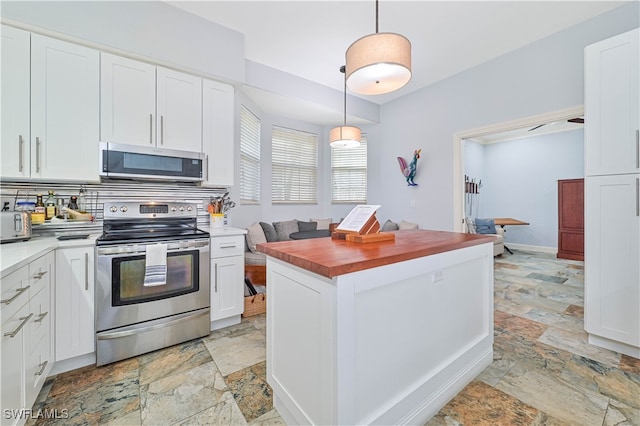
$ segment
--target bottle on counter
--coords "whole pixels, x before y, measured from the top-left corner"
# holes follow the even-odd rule
[[[58,197],[60,198],[57,198],[56,211],[56,216],[63,216],[64,214],[64,200],[62,197]]]
[[[79,210],[78,203],[78,197],[76,196],[71,196],[70,199],[68,206],[69,209],[72,209],[77,211]]]
[[[48,193],[48,197],[45,204],[45,220],[51,220],[56,214],[56,204],[54,192],[53,190],[49,190]]]
[[[31,215],[32,223],[35,224],[43,224],[45,220],[45,205],[43,201],[42,194],[37,194],[37,197],[34,211]]]
[[[87,209],[86,197],[86,193],[85,189],[82,185],[79,191],[79,195],[77,199],[78,208],[79,212],[84,213],[86,213]]]

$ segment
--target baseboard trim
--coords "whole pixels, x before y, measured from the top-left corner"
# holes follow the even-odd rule
[[[505,245],[511,249],[536,252],[546,253],[557,254],[557,247],[552,247],[538,246],[522,244],[512,243],[505,242]]]

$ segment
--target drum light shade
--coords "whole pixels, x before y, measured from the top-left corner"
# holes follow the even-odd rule
[[[385,94],[399,89],[406,85],[411,78],[411,44],[409,40],[400,34],[392,33],[377,33],[360,38],[353,43],[346,51],[346,73],[347,85],[352,92],[367,95]]]
[[[352,126],[339,126],[331,129],[330,134],[330,146],[338,148],[347,148],[356,147],[360,145],[361,136],[361,132],[360,128]]]

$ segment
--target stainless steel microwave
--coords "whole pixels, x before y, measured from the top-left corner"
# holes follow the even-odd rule
[[[202,153],[174,150],[151,147],[100,142],[100,176],[109,178],[132,179],[145,180],[143,179],[199,182],[204,180],[204,166],[206,155]]]

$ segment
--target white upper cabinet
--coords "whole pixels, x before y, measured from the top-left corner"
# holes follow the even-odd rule
[[[39,178],[97,181],[99,164],[99,53],[95,50],[32,33],[31,40],[31,176]]]
[[[30,126],[29,121],[30,105],[30,32],[2,25],[1,80],[2,115],[1,124],[1,168],[3,177],[30,178]]]
[[[107,142],[143,145],[155,145],[155,92],[156,66],[105,53],[101,53],[101,141]]]
[[[640,127],[640,76],[639,51],[640,28],[585,47],[585,176],[633,173],[640,172],[640,143],[638,131]]]
[[[9,27],[2,26],[2,178],[21,178],[98,181],[99,125],[99,53],[95,50]]]
[[[157,67],[157,112],[158,118],[156,123],[157,135],[157,145],[162,148],[167,148],[187,151],[202,152],[202,79],[197,77],[168,69]]]
[[[207,156],[206,168],[207,172],[207,178],[202,184],[216,186],[232,186],[234,181],[234,86],[210,80],[203,80],[203,151]]]
[[[102,52],[101,69],[101,141],[129,144],[198,152],[202,152],[202,78]]]

